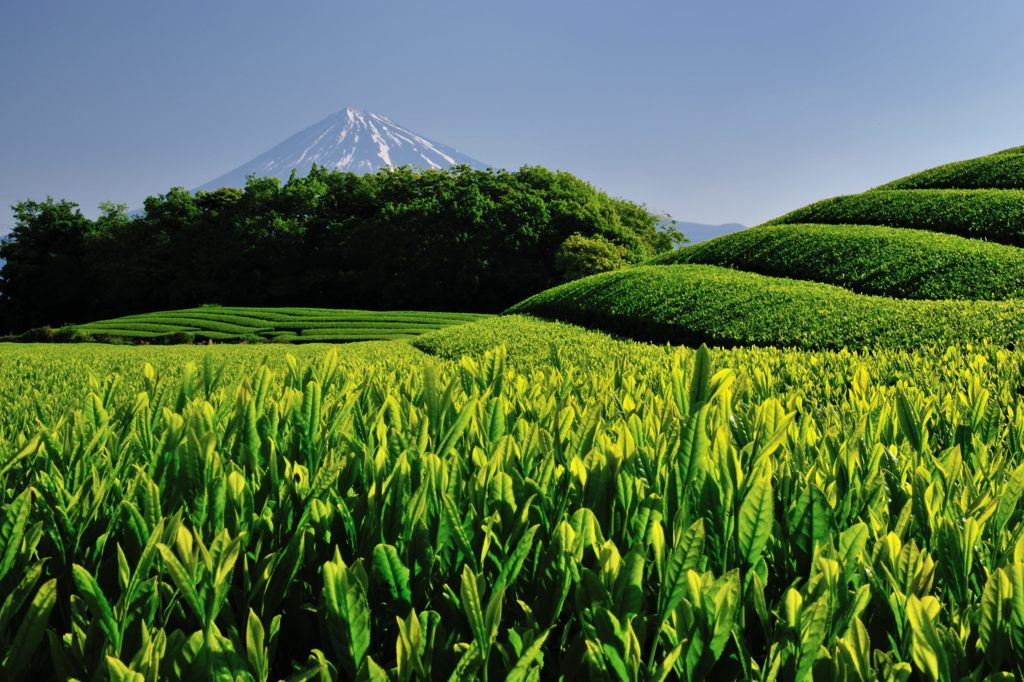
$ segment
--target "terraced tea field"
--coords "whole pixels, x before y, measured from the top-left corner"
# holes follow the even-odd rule
[[[858,293],[909,299],[932,299],[999,300],[1024,297],[1024,248],[928,231],[864,225],[780,224],[760,226],[672,252],[653,260],[651,264],[698,264],[715,265],[765,275],[833,284]]]
[[[225,341],[270,341],[280,343],[350,342],[356,341],[410,339],[428,331],[481,319],[484,315],[465,313],[399,311],[378,311],[308,308],[267,308],[205,306],[196,308],[140,314],[72,326],[73,332],[100,340],[126,340],[148,342],[202,340]]]
[[[512,307],[509,311],[580,324],[650,342],[727,345],[751,344],[806,348],[908,348],[989,340],[1010,348],[1024,340],[1024,150],[1019,148],[931,169],[859,194],[822,200],[759,226],[659,256],[643,267],[600,274],[548,289]]]
[[[857,294],[837,286],[763,275],[707,265],[664,265],[618,270],[570,282],[532,297],[512,308],[511,312],[570,322],[649,342],[697,345],[704,343],[718,346],[757,345],[821,349],[913,348],[922,345],[946,345],[986,338],[1006,347],[1024,338],[1024,307],[1018,301],[910,300]]]

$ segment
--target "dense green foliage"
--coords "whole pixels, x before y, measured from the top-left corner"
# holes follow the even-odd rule
[[[976,354],[983,356],[985,364],[1024,371],[1024,351],[1011,351],[999,345],[985,342],[952,346],[919,346],[912,349],[829,350],[813,351],[794,348],[765,348],[750,346],[712,349],[715,367],[732,367],[738,371],[737,386],[762,398],[784,395],[789,400],[798,397],[808,410],[824,411],[847,398],[850,378],[863,366],[879,385],[891,386],[905,380],[931,391],[938,391],[941,383],[957,385],[966,362]],[[494,316],[459,327],[428,333],[411,342],[416,348],[446,361],[459,361],[464,355],[477,359],[497,345],[505,345],[507,365],[527,374],[539,368],[570,365],[598,372],[614,372],[620,368],[641,373],[660,373],[678,347],[639,343],[575,325],[523,315]],[[1012,372],[996,390],[1012,392],[1024,387]]]
[[[998,300],[1024,296],[1024,249],[927,231],[860,225],[767,225],[727,235],[656,257],[650,264],[692,263],[723,266],[754,273],[833,284],[861,293],[911,299],[975,299]]]
[[[571,357],[574,363],[590,367],[613,366],[617,363],[634,363],[639,359],[664,358],[665,347],[639,343],[629,340],[615,338],[605,333],[573,325],[521,315],[503,315],[488,317],[479,321],[426,333],[409,342],[416,348],[431,355],[455,362],[465,355],[478,356],[498,346],[506,346],[509,364],[525,368],[552,363],[557,365],[561,357]]]
[[[385,360],[408,365],[424,362],[425,355],[407,343],[399,341],[372,341],[332,345],[325,344],[197,345],[143,345],[82,343],[57,346],[37,343],[0,343],[0,406],[0,455],[7,456],[8,436],[38,429],[38,420],[49,423],[81,407],[81,396],[89,390],[96,378],[115,373],[123,378],[120,390],[128,394],[136,394],[145,389],[145,380],[138,368],[148,363],[167,381],[180,381],[186,376],[188,364],[203,366],[207,358],[216,363],[217,369],[224,378],[248,376],[264,364],[277,373],[287,371],[292,356],[302,364],[319,363],[329,352],[335,352],[348,363],[370,364]]]
[[[620,268],[629,264],[629,253],[625,248],[600,236],[588,237],[575,233],[565,240],[555,254],[556,267],[566,280],[570,280]]]
[[[264,308],[204,306],[199,308],[146,313],[72,326],[57,337],[81,341],[96,340],[106,341],[127,340],[150,343],[204,341],[270,341],[282,343],[341,342],[413,338],[425,332],[480,319],[481,314],[300,308]]]
[[[646,341],[690,344],[790,346],[809,349],[878,347],[911,348],[926,344],[947,344],[988,338],[999,344],[1013,344],[1024,338],[1024,307],[1013,301],[934,301],[902,300],[858,294],[830,285],[766,276],[707,265],[660,265],[637,267],[576,280],[533,296],[508,311],[574,323]]]
[[[16,226],[0,246],[0,332],[215,303],[224,305],[350,307],[355,308],[495,311],[568,277],[555,260],[561,246],[575,235],[613,245],[625,262],[636,263],[672,247],[678,239],[641,205],[611,197],[567,173],[527,166],[516,172],[458,169],[416,172],[404,169],[362,176],[319,169],[281,185],[275,178],[251,179],[244,189],[229,188],[194,194],[180,188],[146,199],[144,214],[131,219],[121,207],[106,205],[97,220],[86,219],[75,204],[66,201],[22,202],[15,207]]]
[[[282,308],[204,307],[117,318],[67,329],[69,335],[295,341],[409,338],[342,345],[133,346],[0,344],[0,679],[120,680],[609,680],[1007,680],[1024,678],[1024,348],[1024,306],[1013,300],[915,300],[868,295],[993,298],[1019,295],[1023,269],[1015,247],[935,233],[941,231],[1020,244],[1023,192],[883,190],[812,205],[824,221],[880,224],[769,225],[676,253],[687,263],[633,267],[572,281],[531,297],[501,316]],[[673,240],[647,231],[640,207],[583,202],[569,178],[539,170],[477,175],[463,169],[441,174],[383,174],[365,180],[320,171],[280,188],[270,181],[196,197],[177,191],[148,202],[146,216],[131,221],[113,206],[89,222],[70,203],[21,204],[18,237],[0,249],[15,256],[0,285],[10,311],[32,298],[69,310],[94,304],[70,286],[45,288],[63,267],[93,296],[115,281],[132,282],[140,307],[154,272],[153,291],[204,301],[213,290],[261,297],[259,304],[362,294],[361,307],[401,296],[488,296],[548,277],[549,282],[638,261]],[[937,172],[919,184],[995,175],[999,163]],[[500,193],[535,176],[565,189],[567,196]],[[641,339],[739,347],[695,350],[637,343],[595,329]],[[483,264],[510,252],[517,268],[491,279]],[[193,264],[184,249],[217,225]],[[516,244],[492,248],[498,234],[515,234]],[[372,258],[365,267],[343,259],[357,251]],[[345,223],[340,205],[366,211]],[[81,266],[103,257],[109,272]],[[390,249],[373,261],[372,244]]]
[[[271,355],[268,365],[237,375],[262,349],[130,348],[74,346],[70,365],[57,364],[52,347],[0,346],[0,388],[16,382],[39,399],[16,404],[29,415],[0,432],[0,496],[6,512],[0,528],[0,664],[4,678],[154,679],[538,679],[900,679],[1010,679],[1024,674],[1024,403],[1020,396],[1024,355],[987,346],[934,352],[812,353],[751,349],[724,352],[647,350],[614,369],[566,356],[553,365],[511,368],[501,351],[456,362],[411,363],[400,342],[327,354],[307,346],[312,365]],[[200,362],[174,373],[120,363],[152,354]],[[52,407],[67,401],[66,386],[79,386],[77,409]],[[577,333],[567,326],[548,325],[550,342]]]
[[[533,296],[508,310],[566,321],[645,341],[732,346],[754,344],[816,349],[823,348],[913,347],[990,339],[1000,345],[1014,346],[1024,335],[1024,307],[1018,300],[1024,289],[1024,189],[1002,188],[1024,152],[1020,147],[988,157],[929,171],[869,192],[819,201],[758,227],[655,257],[645,266],[579,279]]]
[[[1024,246],[1024,190],[979,189],[975,190],[875,190],[856,195],[842,196],[817,202],[773,220],[770,224],[813,223],[878,225],[926,230],[953,234],[1018,246]]]
[[[974,159],[951,163],[911,175],[883,185],[877,189],[984,189],[988,188],[1009,189],[1024,189],[1024,147],[1017,147]]]

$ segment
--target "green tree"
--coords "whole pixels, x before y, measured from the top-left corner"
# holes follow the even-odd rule
[[[6,261],[0,275],[0,309],[2,313],[2,325],[7,332],[15,328],[79,321],[88,315],[90,290],[85,246],[94,224],[84,216],[76,203],[48,198],[44,201],[23,201],[13,207],[15,222],[13,230],[0,244],[0,257]]]
[[[555,255],[556,267],[563,280],[567,281],[623,267],[629,264],[627,249],[601,236],[587,237],[575,232],[562,243]]]
[[[285,184],[274,178],[249,177],[245,187],[194,193],[179,187],[146,199],[142,215],[128,216],[124,206],[105,203],[96,221],[89,221],[69,202],[25,202],[20,208],[18,226],[3,247],[10,264],[0,272],[0,293],[8,329],[207,303],[497,311],[564,279],[642,261],[675,245],[673,230],[639,204],[612,197],[570,174],[529,165],[515,172],[458,167],[424,171],[402,168],[361,176],[314,167],[306,177],[292,176]]]

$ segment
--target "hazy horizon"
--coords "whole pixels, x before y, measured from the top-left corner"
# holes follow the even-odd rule
[[[1024,91],[1019,73],[1024,47],[1016,36],[1024,5],[1008,0],[975,5],[951,2],[863,3],[835,6],[801,0],[750,6],[655,2],[626,6],[526,2],[500,8],[461,1],[428,6],[409,2],[390,3],[387,16],[372,6],[319,1],[296,6],[256,0],[153,6],[117,0],[100,4],[60,2],[11,4],[1,7],[0,82],[7,99],[0,113],[0,202],[51,196],[77,201],[90,216],[104,199],[139,206],[144,197],[176,186],[197,187],[252,158],[305,127],[346,106],[372,110],[485,163],[511,169],[532,163],[569,171],[614,195],[632,199],[687,222],[756,224],[819,198],[861,190],[927,167],[1024,144]],[[14,222],[4,209],[0,231]]]

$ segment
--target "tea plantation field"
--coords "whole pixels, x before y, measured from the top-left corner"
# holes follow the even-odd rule
[[[1022,147],[925,171],[862,193],[818,201],[760,226],[659,256],[644,267],[594,275],[544,291],[512,307],[509,311],[576,323],[646,341],[726,345],[752,344],[812,349],[837,348],[907,348],[932,344],[945,345],[986,339],[1010,348],[1024,340],[1024,168]]]
[[[669,253],[653,260],[651,264],[697,264],[716,265],[764,275],[833,284],[857,293],[898,298],[932,299],[1002,300],[1024,296],[1024,249],[991,242],[920,230],[862,225],[779,224],[750,229]]]
[[[79,339],[262,341],[230,345],[0,344],[0,679],[161,680],[777,680],[1009,680],[1024,679],[1024,306],[1021,301],[1024,167],[1017,149],[920,173],[857,196],[817,203],[771,224],[682,250],[652,264],[605,273],[552,287],[495,316],[215,307],[131,316],[65,330]]]
[[[948,679],[1024,672],[1024,401],[1024,353],[987,344],[930,350],[812,352],[748,348],[715,351],[646,346],[563,324],[509,316],[441,330],[418,338],[419,351],[400,341],[343,345],[171,347],[0,344],[0,477],[4,519],[0,529],[0,649],[4,677],[152,679],[900,679]],[[510,344],[481,353],[498,336]]]
[[[205,341],[269,341],[284,343],[345,342],[412,338],[427,331],[482,318],[480,314],[401,311],[377,311],[307,308],[267,308],[204,306],[197,308],[146,313],[72,326],[68,331],[79,339],[94,339],[108,341],[124,340],[147,343]]]
[[[1005,346],[1024,338],[1024,308],[1017,301],[911,300],[857,294],[841,287],[705,265],[661,265],[618,270],[570,282],[527,299],[509,311],[576,323],[647,341],[731,346],[750,344],[820,349],[889,347],[907,348],[925,344],[946,344],[987,338]]]

